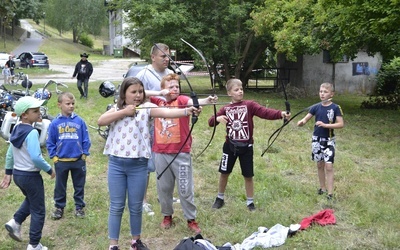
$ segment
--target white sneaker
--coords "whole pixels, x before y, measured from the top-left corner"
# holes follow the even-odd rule
[[[9,232],[9,236],[13,239],[20,242],[22,241],[21,234],[21,225],[17,223],[14,219],[11,219],[10,221],[5,224],[5,227],[8,232]]]
[[[35,247],[34,247],[30,244],[28,245],[27,250],[47,250],[49,249],[45,246],[44,246],[40,243]]]
[[[151,206],[151,204],[147,203],[143,203],[143,211],[147,213],[147,215],[152,216],[155,214],[152,209]]]
[[[180,199],[175,197],[173,197],[173,203],[180,203]]]

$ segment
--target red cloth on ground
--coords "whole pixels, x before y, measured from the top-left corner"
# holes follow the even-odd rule
[[[309,217],[303,218],[299,225],[301,225],[300,230],[306,229],[308,227],[313,223],[316,223],[322,226],[324,226],[330,224],[336,224],[336,219],[333,213],[334,213],[334,210],[330,209],[324,209],[326,210],[322,210],[316,214],[313,215]]]

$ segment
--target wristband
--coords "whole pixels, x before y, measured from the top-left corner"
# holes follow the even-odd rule
[[[185,108],[184,111],[184,115],[187,116],[188,116],[187,112],[187,108]]]

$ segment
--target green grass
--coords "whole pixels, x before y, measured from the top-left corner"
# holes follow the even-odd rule
[[[310,159],[310,138],[313,128],[312,121],[302,127],[297,127],[296,123],[302,116],[286,126],[270,150],[261,158],[261,153],[267,146],[267,141],[272,132],[282,125],[282,121],[268,121],[255,118],[254,151],[255,175],[255,202],[258,209],[255,213],[248,212],[245,205],[244,182],[237,165],[229,180],[226,195],[226,206],[219,210],[212,210],[211,206],[217,193],[218,179],[218,168],[224,136],[224,126],[218,126],[213,142],[202,156],[196,158],[208,142],[213,129],[207,126],[207,119],[213,114],[212,107],[205,106],[193,131],[193,160],[195,184],[195,200],[198,210],[197,219],[205,237],[218,246],[227,242],[240,243],[260,226],[271,227],[278,223],[287,226],[298,223],[304,218],[326,208],[334,208],[337,224],[323,227],[313,226],[289,239],[279,249],[398,249],[400,245],[400,219],[398,211],[400,200],[398,189],[400,185],[399,171],[400,111],[374,110],[363,110],[359,108],[366,95],[338,95],[333,100],[343,108],[345,127],[337,132],[337,154],[335,164],[335,188],[336,200],[330,204],[324,197],[316,195],[318,184],[315,164]],[[53,196],[54,182],[44,173],[47,213],[43,234],[42,243],[52,249],[104,249],[108,248],[107,219],[108,215],[107,160],[102,153],[105,142],[94,129],[90,129],[92,144],[91,155],[88,159],[88,172],[86,188],[87,216],[84,220],[75,219],[73,213],[72,184],[69,180],[65,217],[59,221],[52,221],[49,216],[53,206]],[[153,217],[143,216],[142,240],[152,249],[170,250],[184,237],[193,236],[188,230],[179,204],[174,205],[176,226],[168,230],[163,230],[158,226],[162,220],[157,199],[155,174],[151,174],[148,197],[156,213]],[[112,102],[111,98],[102,98],[98,93],[99,82],[90,82],[89,87],[89,100],[76,100],[76,111],[90,125],[96,126],[97,119],[105,111],[106,105]],[[56,63],[75,64],[79,53],[88,51],[76,44],[71,44],[70,39],[53,35],[44,43],[43,50],[54,58],[63,58]],[[24,197],[13,182],[7,190],[0,190],[0,217],[3,224],[11,218]],[[246,91],[245,96],[271,108],[284,109],[284,100],[281,94],[265,91]],[[9,238],[4,227],[0,235],[1,249],[25,249],[28,243],[29,217],[22,229],[24,242],[18,243]],[[296,99],[290,98],[293,114],[319,100],[316,92],[312,97]],[[120,238],[121,249],[129,249],[129,223],[126,209],[123,219]],[[210,93],[208,78],[194,77],[189,79],[197,93]],[[55,95],[47,102],[50,114],[58,114]],[[0,161],[4,162],[7,145],[4,140],[0,140]],[[79,97],[75,84],[70,84],[68,90]],[[94,54],[92,59],[100,60],[109,58]],[[222,96],[218,99],[222,102],[230,101]],[[184,92],[189,92],[183,80]],[[221,96],[226,92],[217,90]],[[46,26],[46,32],[52,29]]]
[[[226,206],[219,210],[212,210],[211,206],[216,195],[219,176],[217,170],[224,138],[224,128],[219,126],[212,144],[201,157],[195,159],[207,143],[213,130],[207,126],[207,120],[212,114],[212,107],[205,107],[193,132],[194,141],[193,146],[195,185],[195,201],[198,208],[198,221],[203,231],[203,236],[209,239],[216,245],[221,245],[227,242],[240,243],[260,226],[271,227],[277,223],[287,226],[300,222],[302,218],[307,217],[325,208],[334,208],[338,224],[324,227],[314,226],[287,240],[281,249],[396,249],[400,244],[400,221],[397,210],[400,204],[398,152],[399,146],[399,122],[400,115],[398,111],[371,110],[359,110],[360,103],[367,97],[350,95],[337,95],[334,100],[343,107],[345,128],[337,131],[337,155],[335,165],[335,188],[336,200],[331,204],[323,197],[315,194],[318,187],[315,164],[309,160],[310,136],[312,132],[312,122],[301,128],[295,126],[296,120],[287,126],[268,153],[264,157],[260,157],[270,134],[281,125],[281,121],[268,121],[255,118],[255,152],[254,156],[255,168],[255,201],[258,209],[254,214],[246,211],[243,181],[237,165],[228,183],[226,194]],[[86,190],[87,216],[84,220],[74,219],[73,212],[72,185],[69,181],[67,204],[65,218],[59,221],[51,221],[49,214],[53,207],[52,199],[54,182],[44,173],[48,214],[44,229],[42,243],[53,249],[104,249],[108,246],[107,233],[108,199],[106,174],[107,160],[102,153],[104,141],[92,128],[90,134],[92,141],[91,155],[88,160],[88,173]],[[175,205],[176,226],[167,231],[158,228],[162,218],[158,204],[155,183],[155,174],[151,175],[148,197],[156,213],[154,217],[143,216],[143,240],[152,249],[172,249],[182,238],[191,234],[186,228],[186,224],[179,204]],[[95,126],[97,119],[105,110],[106,105],[113,100],[100,97],[97,91],[100,82],[92,82],[90,86],[89,101],[77,100],[76,112],[84,118],[88,124]],[[0,190],[1,217],[4,224],[18,207],[23,198],[18,188],[13,183],[8,190]],[[284,109],[284,101],[280,96],[273,93],[260,91],[246,91],[246,99],[252,99],[275,108]],[[317,101],[316,97],[292,100],[292,114]],[[4,249],[21,249],[27,244],[11,241],[4,230],[0,237]],[[129,240],[129,228],[126,210],[121,231],[121,244],[126,250]],[[206,78],[191,78],[190,81],[198,93],[208,93]],[[52,97],[48,104],[50,114],[57,114],[56,98]],[[0,140],[1,161],[4,162],[6,143]],[[28,239],[29,219],[23,226],[23,238]],[[68,90],[79,96],[73,83]],[[220,96],[220,102],[227,101],[225,97]],[[189,91],[185,85],[183,91]]]

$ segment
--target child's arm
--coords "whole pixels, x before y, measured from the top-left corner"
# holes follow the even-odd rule
[[[127,105],[125,108],[118,110],[114,107],[109,110],[100,116],[97,122],[98,126],[106,126],[110,124],[127,116],[135,116],[136,114],[136,107],[133,105]]]
[[[2,181],[0,184],[0,188],[2,188],[4,189],[9,187],[12,179],[12,173],[14,162],[13,157],[12,144],[10,144],[8,149],[7,152],[6,157],[5,176],[4,176]]]
[[[187,108],[170,109],[166,108],[154,108],[150,110],[150,114],[152,117],[163,118],[178,118],[193,115],[193,114],[197,116],[199,115],[201,111],[201,107],[198,109],[194,107],[189,107]]]
[[[145,91],[146,97],[157,96],[165,96],[169,94],[171,92],[167,89],[163,89],[159,91],[149,90],[147,90]]]
[[[335,123],[331,124],[327,124],[322,122],[323,121],[317,121],[315,124],[316,126],[325,128],[330,129],[339,129],[344,127],[344,121],[342,116],[337,116],[336,119]]]
[[[27,136],[26,138],[27,150],[29,153],[31,159],[35,166],[36,167],[48,173],[53,179],[54,177],[54,171],[53,171],[51,166],[50,165],[43,157],[40,146],[40,143],[38,139],[39,134],[38,134],[37,130],[32,130]]]
[[[299,121],[298,120],[297,126],[302,126],[308,122],[312,117],[313,115],[309,113],[304,117],[304,118]]]
[[[218,99],[219,98],[215,95],[213,96],[211,95],[206,98],[204,98],[198,99],[199,105],[213,104],[217,103]],[[192,106],[193,105],[193,101],[194,100],[190,99],[187,104],[188,106]]]

